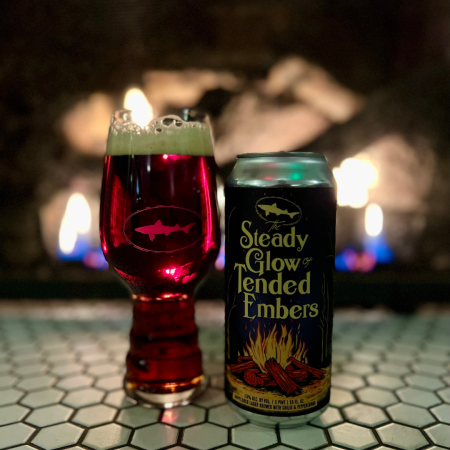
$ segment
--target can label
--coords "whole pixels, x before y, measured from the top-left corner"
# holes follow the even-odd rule
[[[335,240],[336,199],[332,188],[263,188],[233,187],[226,189],[226,381],[225,391],[227,398],[241,408],[264,415],[302,415],[323,408],[329,401],[331,370],[332,300]]]

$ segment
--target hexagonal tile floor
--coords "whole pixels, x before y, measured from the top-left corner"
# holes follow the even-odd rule
[[[209,377],[208,390],[191,405],[162,411],[137,406],[127,400],[121,388],[130,322],[130,303],[61,303],[63,302],[29,303],[0,303],[0,449],[23,450],[155,450],[166,448],[171,450],[246,449],[296,450],[329,449],[410,450],[450,448],[450,316],[445,314],[401,316],[368,312],[349,311],[335,314],[331,406],[324,414],[302,428],[274,430],[257,427],[238,415],[227,405],[223,392],[223,304],[219,302],[197,302],[197,315],[205,372]]]

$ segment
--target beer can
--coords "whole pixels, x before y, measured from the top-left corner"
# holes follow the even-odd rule
[[[304,152],[278,152],[273,153],[239,155],[235,167],[227,180],[225,189],[226,243],[225,267],[226,303],[225,393],[231,407],[250,421],[258,425],[275,428],[289,428],[302,425],[323,413],[329,404],[331,373],[331,348],[333,309],[333,279],[335,248],[336,185],[324,155]]]

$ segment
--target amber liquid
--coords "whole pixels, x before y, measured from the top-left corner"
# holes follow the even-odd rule
[[[215,170],[213,158],[175,155],[137,155],[133,156],[109,156],[105,158],[101,208],[100,231],[103,251],[110,266],[125,283],[131,292],[134,301],[133,323],[130,335],[130,347],[126,363],[125,387],[130,396],[144,403],[147,394],[163,395],[190,391],[200,385],[203,380],[201,357],[194,318],[193,292],[217,256],[220,245],[220,234],[216,201]]]

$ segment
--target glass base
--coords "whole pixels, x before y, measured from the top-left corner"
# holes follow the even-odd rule
[[[143,406],[163,408],[167,409],[179,406],[183,406],[188,404],[205,390],[206,386],[206,381],[203,375],[192,380],[189,384],[189,388],[184,390],[178,390],[177,392],[173,392],[177,388],[172,382],[169,390],[167,387],[167,392],[161,392],[161,388],[157,390],[160,392],[150,392],[155,390],[144,384],[129,381],[125,379],[124,384],[124,388],[127,395],[132,402],[137,403]],[[179,387],[184,388],[184,386]]]
[[[328,404],[319,410],[311,413],[300,416],[293,416],[289,417],[272,415],[274,416],[265,415],[252,412],[240,408],[229,400],[228,403],[232,409],[252,423],[263,427],[284,429],[289,428],[293,428],[302,426],[319,416],[328,408]]]

